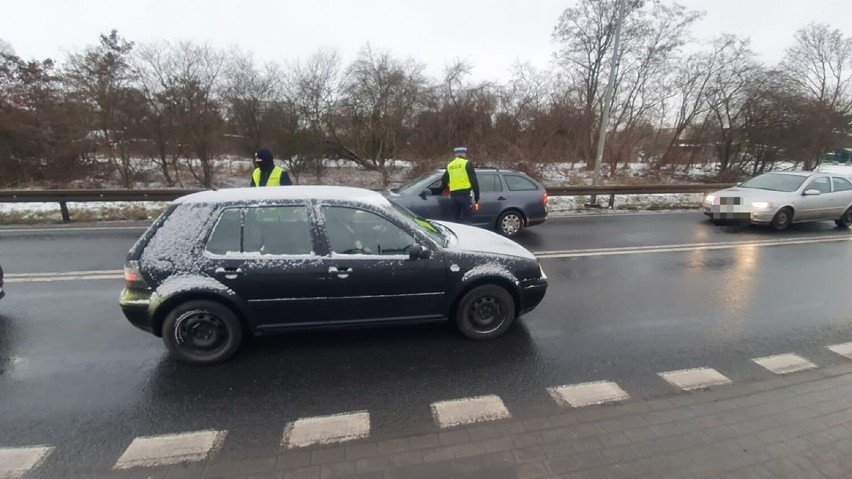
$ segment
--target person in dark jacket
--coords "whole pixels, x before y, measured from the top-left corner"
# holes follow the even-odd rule
[[[474,209],[478,211],[479,207],[480,191],[473,163],[467,159],[467,147],[456,147],[454,151],[455,158],[449,162],[442,178],[441,190],[448,190],[452,203],[454,218],[456,222],[471,223]]]
[[[256,167],[253,172],[250,185],[251,187],[264,186],[275,186],[292,185],[291,179],[284,169],[275,165],[273,159],[272,153],[267,148],[262,148],[256,151],[255,160]]]

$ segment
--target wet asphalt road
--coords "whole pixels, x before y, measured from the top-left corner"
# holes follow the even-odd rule
[[[825,349],[826,345],[852,341],[850,298],[852,241],[834,241],[770,246],[749,245],[720,249],[695,247],[682,251],[640,252],[541,259],[551,285],[544,302],[501,339],[484,343],[467,342],[445,325],[340,332],[300,333],[254,340],[230,362],[213,368],[193,368],[170,360],[161,341],[128,325],[116,303],[122,284],[120,279],[8,283],[7,297],[0,302],[0,447],[48,444],[58,447],[39,472],[47,477],[109,469],[133,437],[213,428],[230,430],[222,456],[245,454],[249,450],[276,450],[285,423],[301,417],[369,410],[375,435],[397,436],[437,431],[428,406],[435,401],[497,393],[515,417],[532,417],[557,410],[546,387],[606,379],[616,381],[636,400],[678,394],[656,373],[701,366],[714,367],[737,383],[764,380],[772,374],[750,361],[754,357],[795,352],[824,367],[846,360]],[[735,231],[710,225],[697,213],[558,218],[524,232],[517,240],[534,252],[749,242],[782,239],[818,240],[852,238],[851,231],[836,229],[831,222],[796,226],[782,234],[762,228]],[[0,261],[8,273],[118,270],[141,229],[23,231],[0,229]]]

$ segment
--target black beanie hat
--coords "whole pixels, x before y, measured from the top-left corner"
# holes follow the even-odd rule
[[[272,153],[268,149],[264,148],[260,148],[256,153],[255,157],[259,158],[265,162],[271,162],[273,159]]]

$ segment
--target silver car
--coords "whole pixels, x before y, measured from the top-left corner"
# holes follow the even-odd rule
[[[845,177],[828,173],[810,172],[771,172],[757,176],[734,187],[712,193],[706,196],[703,205],[703,212],[716,223],[734,221],[746,224],[768,224],[777,230],[784,230],[792,223],[813,221],[832,220],[840,227],[849,227],[852,223],[852,182]]]
[[[480,209],[473,213],[472,223],[477,226],[493,229],[506,236],[514,236],[524,228],[542,223],[548,218],[547,193],[545,187],[524,173],[514,170],[490,168],[475,168],[480,190]],[[452,205],[449,197],[443,194],[441,187],[441,180],[445,169],[436,169],[412,180],[401,187],[383,192],[386,197],[424,218],[449,221],[453,221]]]

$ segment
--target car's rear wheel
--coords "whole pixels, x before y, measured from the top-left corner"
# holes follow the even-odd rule
[[[497,222],[497,231],[505,236],[511,237],[519,233],[524,228],[524,219],[521,213],[516,210],[510,210],[501,214]]]
[[[163,324],[163,340],[170,352],[179,359],[192,364],[209,365],[225,361],[235,353],[242,340],[242,328],[239,320],[232,310],[218,302],[206,300],[194,300],[180,304],[170,311]]]
[[[486,340],[495,338],[503,334],[512,324],[515,318],[515,302],[511,294],[505,288],[492,284],[475,287],[467,292],[458,304],[455,317],[458,329],[467,337],[474,340]]]
[[[842,227],[849,228],[852,223],[852,208],[848,208],[841,217],[841,218],[835,221],[837,226]]]
[[[785,230],[791,223],[793,215],[793,211],[789,207],[785,207],[778,211],[775,215],[772,220],[771,225],[775,230],[780,231]]]

